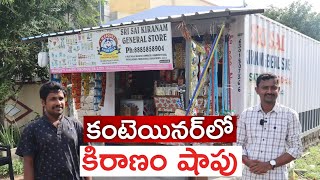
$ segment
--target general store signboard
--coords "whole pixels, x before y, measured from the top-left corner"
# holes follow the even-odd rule
[[[149,25],[124,27],[113,29],[108,29],[92,32],[87,32],[73,35],[54,37],[49,38],[48,41],[50,64],[50,70],[52,74],[63,73],[88,72],[106,72],[129,71],[152,70],[173,70],[172,55],[171,23],[161,23],[159,24],[153,24]]]

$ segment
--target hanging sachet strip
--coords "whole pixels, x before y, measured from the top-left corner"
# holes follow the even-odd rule
[[[93,107],[94,111],[99,111],[99,106],[101,102],[102,98],[102,85],[103,73],[98,72],[96,73],[95,74],[95,81],[94,92],[94,96]]]
[[[81,101],[80,103],[81,97],[81,74],[79,73],[72,73],[71,77],[72,85],[72,97],[74,98],[75,104],[75,109],[80,109],[81,107]]]
[[[105,98],[106,84],[106,77],[107,79],[106,75],[108,75],[106,73],[102,73],[102,83],[101,81],[102,87],[102,91],[101,96],[102,96],[100,104],[101,107],[102,105],[103,107]]]
[[[51,74],[51,81],[52,81],[56,82],[61,83],[61,75],[59,74]]]
[[[90,85],[89,87],[90,79],[90,75],[92,74],[88,73],[82,73],[83,89],[83,94],[84,96],[88,96],[90,91]]]

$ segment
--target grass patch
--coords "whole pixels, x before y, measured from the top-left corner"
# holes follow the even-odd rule
[[[299,174],[298,173],[299,177],[306,179],[316,179],[316,180],[320,179],[320,144],[316,146],[314,146],[309,148],[307,152],[311,152],[309,154],[295,161],[295,169],[307,170],[303,173]]]

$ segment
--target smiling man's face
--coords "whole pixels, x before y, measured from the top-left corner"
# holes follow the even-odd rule
[[[271,104],[275,104],[276,102],[276,100],[279,94],[280,88],[277,79],[270,79],[268,80],[263,80],[259,83],[258,88],[257,86],[255,90],[260,97],[261,103]]]
[[[64,109],[65,105],[65,99],[63,91],[59,90],[60,91],[54,92],[49,93],[45,101],[43,100],[42,99],[42,104],[47,114],[50,115],[54,117],[58,117],[63,114]]]

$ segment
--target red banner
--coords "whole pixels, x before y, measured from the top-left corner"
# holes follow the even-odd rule
[[[226,143],[236,142],[236,128],[237,116],[205,116],[201,117],[187,116],[84,116],[84,142],[125,143],[197,143],[228,142]]]

